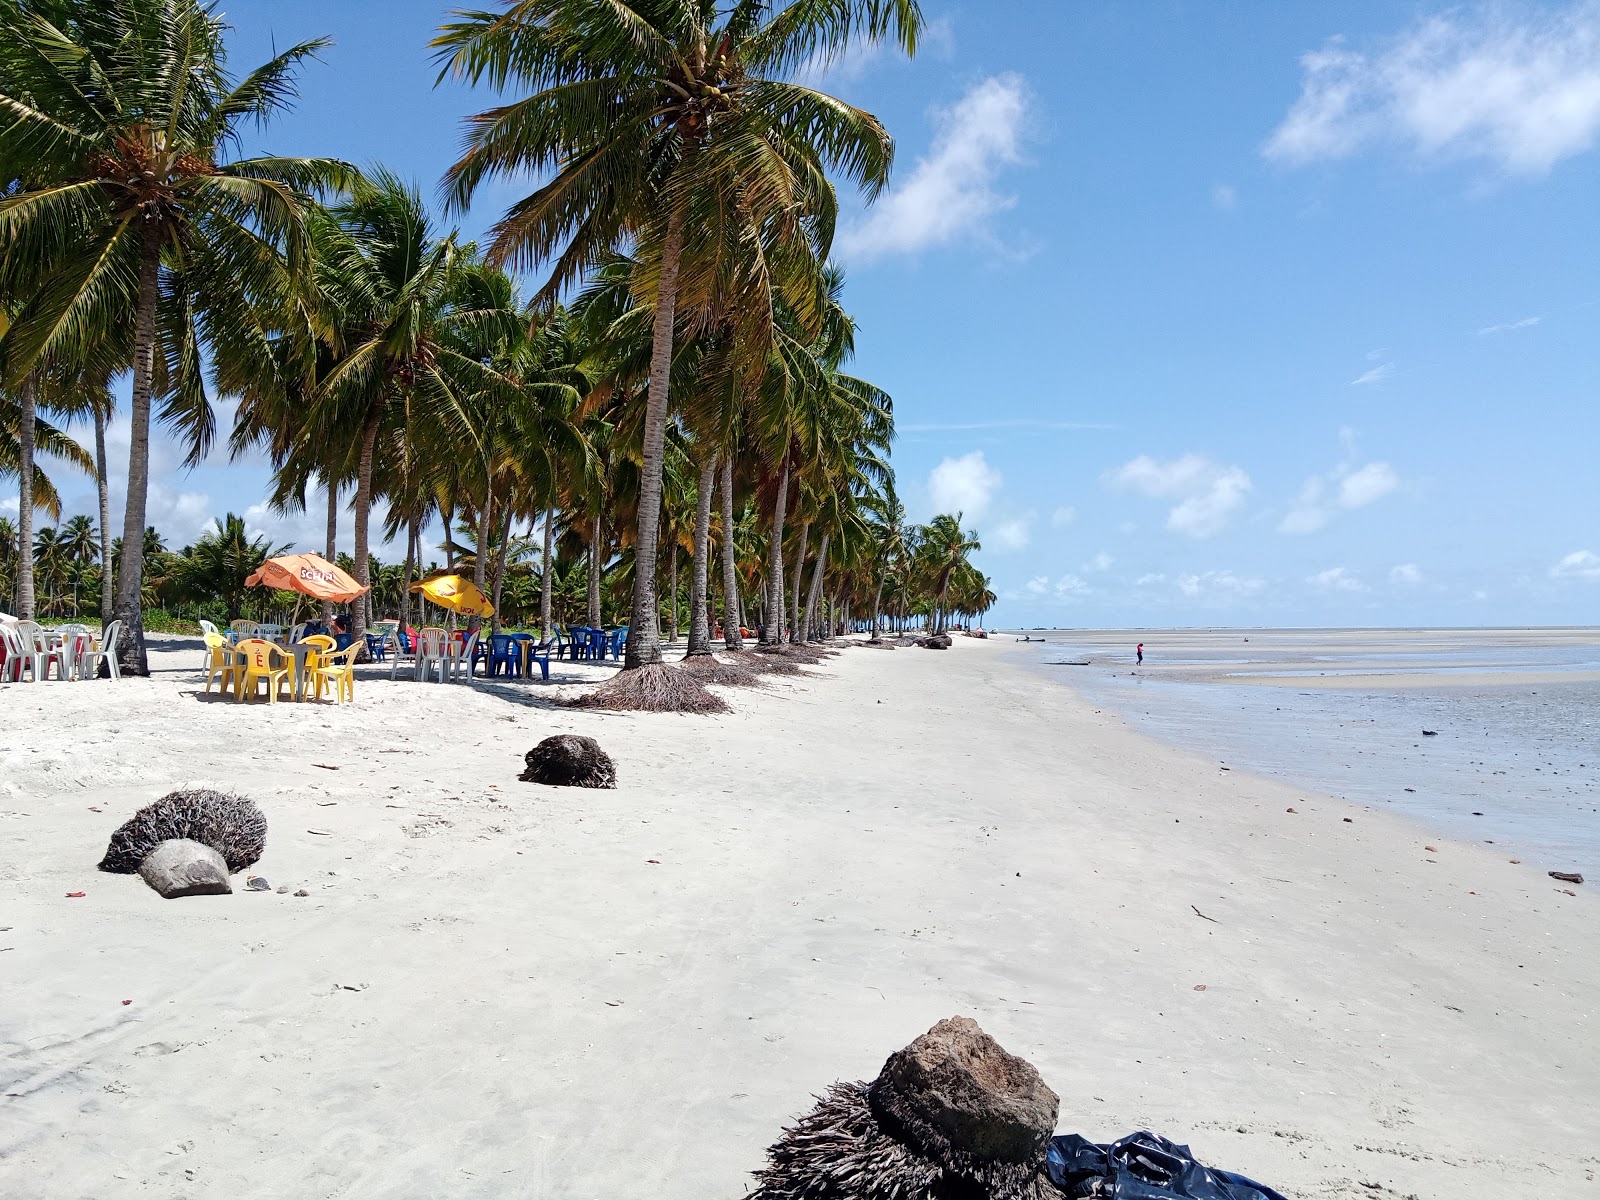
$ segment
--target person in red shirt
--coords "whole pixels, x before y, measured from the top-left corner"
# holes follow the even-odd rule
[[[1136,665],[1142,665],[1143,659],[1143,646],[1141,642],[1136,648]]]

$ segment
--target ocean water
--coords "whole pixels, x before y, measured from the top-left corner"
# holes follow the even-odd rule
[[[1351,631],[1347,630],[1085,631],[1029,631],[1044,643],[1017,648],[1029,666],[1160,740],[1302,787],[1401,812],[1442,835],[1494,845],[1543,869],[1580,871],[1600,884],[1600,631]],[[1136,669],[1132,650],[1139,639],[1145,643],[1146,665]]]

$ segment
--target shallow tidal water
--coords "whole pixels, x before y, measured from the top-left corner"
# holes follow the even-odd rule
[[[1028,631],[1044,643],[1023,648],[1029,666],[1164,742],[1216,758],[1218,762],[1371,806],[1398,811],[1443,835],[1493,845],[1544,869],[1578,871],[1600,884],[1600,681],[1600,643],[1577,636],[1545,641],[1537,631],[1353,631]],[[1361,675],[1358,686],[1317,686],[1314,679]],[[1147,666],[1135,668],[1133,646],[1144,640]],[[1252,676],[1274,682],[1243,683]]]

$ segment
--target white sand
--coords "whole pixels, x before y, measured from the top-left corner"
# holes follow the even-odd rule
[[[966,1013],[1036,1065],[1062,1097],[1060,1127],[1107,1139],[1146,1126],[1298,1197],[1595,1195],[1600,1124],[1598,880],[1571,890],[1488,849],[1434,840],[1400,820],[1161,748],[1012,663],[1009,646],[958,638],[952,652],[848,650],[813,677],[729,695],[738,712],[722,719],[582,714],[523,702],[549,691],[362,681],[354,708],[239,705],[197,697],[194,649],[155,653],[152,680],[0,687],[0,1195],[20,1197],[738,1197],[782,1124],[832,1079],[870,1077],[887,1054],[946,1014]],[[260,875],[310,892],[162,901],[138,880],[93,869],[117,823],[175,784],[201,781],[236,787],[260,801],[272,827]],[[618,761],[618,791],[553,790],[516,782],[523,752],[553,731],[593,733]]]

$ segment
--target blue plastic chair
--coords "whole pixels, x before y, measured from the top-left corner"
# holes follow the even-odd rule
[[[380,663],[386,661],[387,645],[386,639],[377,635],[368,633],[365,637],[369,653],[373,660]]]
[[[490,646],[488,658],[488,677],[493,678],[500,674],[502,667],[507,678],[521,677],[523,673],[521,657],[515,638],[507,634],[493,634],[490,639]]]
[[[627,638],[631,627],[623,627],[612,632],[610,636],[610,649],[613,660],[622,660]]]
[[[541,671],[542,682],[549,682],[549,666],[553,648],[556,659],[560,657],[560,639],[557,635],[553,640],[527,646],[525,651],[527,663],[538,663]],[[533,642],[531,635],[515,635],[529,643]]]

